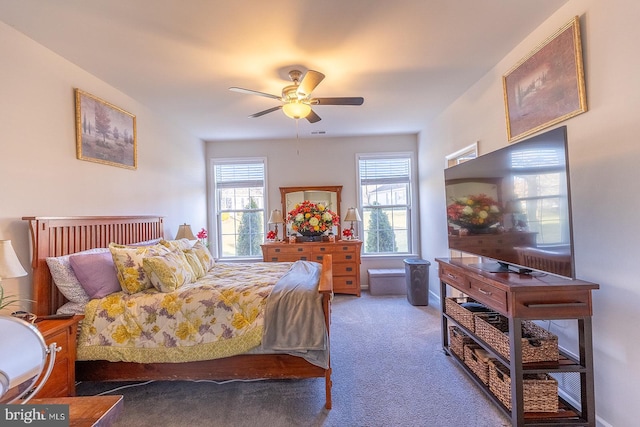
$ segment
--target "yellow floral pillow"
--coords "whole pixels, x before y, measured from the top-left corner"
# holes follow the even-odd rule
[[[112,255],[117,272],[119,282],[123,290],[130,294],[136,293],[152,287],[152,285],[143,267],[143,259],[147,256],[157,256],[163,254],[170,253],[169,249],[162,245],[142,246],[137,247],[133,246],[128,246],[111,243],[109,249]]]
[[[143,267],[148,276],[151,283],[159,292],[172,292],[187,283],[192,283],[195,279],[195,274],[189,265],[185,256],[179,248],[168,253],[155,256],[148,256],[143,259]]]
[[[195,276],[195,280],[199,279],[205,275],[206,273],[205,269],[197,255],[193,249],[183,250],[183,252],[189,264],[193,271]]]
[[[182,250],[187,250],[191,248],[192,247],[191,243],[188,239],[184,238],[176,240],[161,240],[160,243],[161,244],[167,247],[172,250],[176,248],[178,248]]]
[[[214,266],[215,261],[213,257],[206,246],[199,241],[194,244],[192,248],[195,253],[202,264],[206,272],[210,270]]]

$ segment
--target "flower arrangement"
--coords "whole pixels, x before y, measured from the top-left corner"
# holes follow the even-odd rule
[[[267,240],[275,240],[276,238],[276,234],[274,230],[269,230],[267,233],[266,238],[267,236]]]
[[[344,238],[348,240],[352,238],[353,237],[353,233],[351,229],[345,228],[342,232]]]
[[[196,235],[196,236],[201,242],[203,244],[206,246],[207,246],[207,244],[206,240],[208,236],[208,233],[206,229],[204,228],[202,228]]]
[[[463,228],[472,229],[478,229],[487,228],[500,222],[501,216],[500,208],[497,202],[492,198],[483,193],[478,195],[471,195],[455,199],[454,202],[447,206],[447,215],[449,222],[458,225]]]
[[[301,234],[321,234],[331,230],[333,226],[339,224],[339,218],[337,214],[329,209],[324,205],[320,203],[316,204],[309,201],[305,201],[295,205],[294,209],[288,212],[287,217],[287,222],[291,222],[291,226],[292,230]]]

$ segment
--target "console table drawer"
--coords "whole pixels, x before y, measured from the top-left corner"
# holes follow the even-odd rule
[[[468,294],[478,301],[483,303],[488,306],[493,308],[498,311],[506,314],[508,310],[507,301],[507,292],[497,287],[475,279],[471,278],[469,280],[470,287],[468,291]]]
[[[455,268],[445,265],[440,264],[440,271],[439,275],[442,281],[446,282],[458,289],[463,290],[469,288],[469,280],[465,274],[459,270]]]

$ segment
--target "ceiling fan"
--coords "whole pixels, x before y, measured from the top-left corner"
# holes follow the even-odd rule
[[[302,79],[302,72],[294,69],[287,73],[294,84],[283,87],[281,96],[274,95],[262,92],[236,87],[230,87],[229,90],[241,93],[250,94],[271,98],[282,102],[283,104],[248,116],[254,118],[282,109],[285,115],[295,119],[306,118],[311,124],[322,120],[312,109],[312,105],[353,105],[358,106],[363,104],[364,100],[362,97],[346,97],[312,98],[311,93],[326,76],[322,73],[312,70],[307,71]]]

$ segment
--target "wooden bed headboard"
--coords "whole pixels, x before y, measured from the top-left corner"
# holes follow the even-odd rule
[[[55,313],[66,301],[53,282],[45,258],[67,255],[89,249],[107,247],[111,242],[126,244],[156,239],[164,237],[163,217],[155,216],[88,216],[86,217],[22,217],[23,220],[29,221],[32,247],[33,289],[32,296],[33,302],[33,313],[41,316]]]

